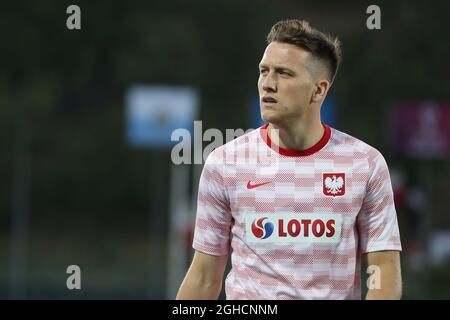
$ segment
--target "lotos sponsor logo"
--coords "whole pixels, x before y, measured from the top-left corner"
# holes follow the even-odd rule
[[[273,224],[269,222],[264,222],[264,220],[267,220],[267,216],[253,221],[251,228],[253,235],[258,238],[265,239],[269,237],[270,237],[273,232],[274,228]]]
[[[248,241],[253,242],[316,242],[337,243],[340,239],[342,224],[342,216],[339,214],[307,214],[277,213],[264,215],[258,214],[249,214],[245,214],[246,228],[246,237]]]

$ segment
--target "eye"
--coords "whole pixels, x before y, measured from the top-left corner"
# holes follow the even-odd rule
[[[267,74],[267,69],[260,69],[259,72],[262,76],[263,75]]]

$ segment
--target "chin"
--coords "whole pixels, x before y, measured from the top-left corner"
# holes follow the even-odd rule
[[[261,114],[261,118],[266,122],[272,123],[275,124],[279,122],[280,121],[280,117],[276,114],[273,112],[266,110],[262,110]]]

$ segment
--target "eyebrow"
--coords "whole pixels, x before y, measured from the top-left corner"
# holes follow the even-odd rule
[[[297,73],[293,70],[289,68],[281,66],[276,66],[274,67],[275,71],[287,71],[293,74],[295,74]],[[268,68],[268,65],[264,64],[260,64],[258,68],[260,69],[264,68]]]

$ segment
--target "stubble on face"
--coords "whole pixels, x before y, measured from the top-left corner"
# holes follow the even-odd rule
[[[260,97],[261,111],[262,118],[266,121],[281,125],[288,122],[296,121],[296,118],[301,117],[307,110],[314,87],[314,59],[309,52],[292,44],[273,42],[267,46],[260,64],[260,75],[258,83],[258,88]],[[271,97],[275,99],[277,103],[266,103],[263,97]]]

